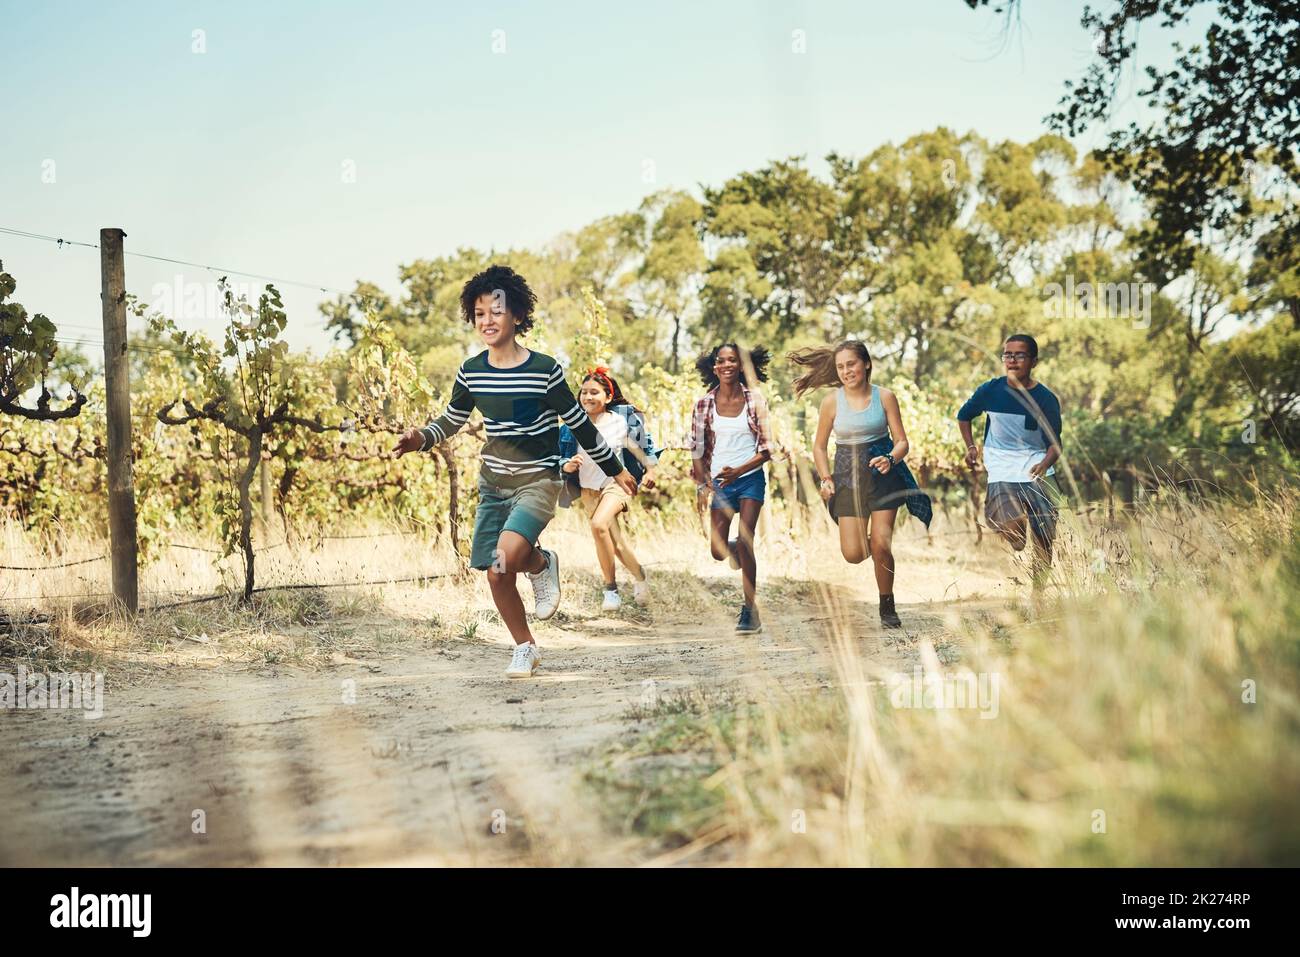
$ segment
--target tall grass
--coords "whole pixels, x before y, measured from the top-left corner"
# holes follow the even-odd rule
[[[908,698],[914,674],[866,648],[829,590],[822,594],[836,681],[818,694],[761,685],[733,707],[700,707],[695,717],[668,716],[639,754],[673,756],[664,774],[642,760],[631,782],[610,765],[592,776],[597,785],[653,798],[651,813],[626,820],[667,863],[731,858],[752,864],[931,866],[998,865],[1293,865],[1300,861],[1300,822],[1293,810],[1300,783],[1300,563],[1293,494],[1281,492],[1246,505],[1218,504],[1167,495],[1106,529],[1074,523],[1064,530],[1048,597],[950,619],[957,662],[945,665],[928,637],[915,642],[909,663],[921,687],[942,677],[997,687],[996,707],[935,707],[938,698]]]

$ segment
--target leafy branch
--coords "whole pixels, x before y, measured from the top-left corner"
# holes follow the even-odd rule
[[[243,468],[233,477],[236,495],[221,498],[221,530],[226,556],[241,550],[245,562],[244,602],[251,600],[255,582],[255,557],[252,542],[253,509],[250,489],[269,439],[296,450],[301,431],[314,435],[347,430],[346,424],[330,424],[319,418],[294,411],[313,403],[312,385],[301,364],[293,362],[288,353],[288,345],[281,337],[288,322],[279,291],[269,284],[253,305],[243,295],[236,297],[223,276],[218,285],[226,320],[221,351],[205,336],[180,330],[171,319],[155,315],[147,316],[151,329],[185,350],[195,362],[197,399],[182,395],[156,410],[156,418],[167,426],[190,426],[204,419],[244,439]]]
[[[46,380],[46,375],[58,350],[55,338],[57,330],[53,322],[43,314],[30,315],[22,305],[16,302],[4,302],[15,293],[17,283],[12,275],[4,271],[0,262],[0,411],[28,419],[50,421],[73,418],[79,415],[87,400],[75,383],[69,383],[73,394],[67,404],[60,408],[51,408],[53,397]],[[23,404],[23,398],[39,384],[40,388],[34,407]]]

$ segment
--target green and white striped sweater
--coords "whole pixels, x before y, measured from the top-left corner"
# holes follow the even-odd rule
[[[560,364],[554,358],[532,350],[527,360],[517,367],[502,369],[488,365],[486,349],[462,363],[457,372],[449,405],[441,415],[422,430],[425,451],[453,435],[468,422],[470,413],[477,407],[485,420],[487,439],[482,451],[482,478],[499,487],[516,488],[544,478],[560,478],[559,419],[563,419],[584,449],[607,475],[616,476],[623,468],[568,387]]]

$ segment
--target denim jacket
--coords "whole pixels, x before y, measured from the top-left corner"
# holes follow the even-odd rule
[[[656,466],[658,462],[658,453],[654,447],[653,441],[645,425],[643,416],[631,405],[625,403],[610,407],[609,411],[622,415],[627,423],[628,443],[639,449],[641,453],[628,455],[625,448],[617,448],[612,451],[639,485],[647,469]],[[560,494],[559,505],[567,508],[582,495],[577,473],[561,473],[565,481]],[[562,465],[578,453],[578,447],[576,439],[568,425],[561,424],[559,436],[559,452]]]

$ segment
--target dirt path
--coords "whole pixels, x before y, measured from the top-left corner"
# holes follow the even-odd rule
[[[635,621],[564,612],[537,632],[546,657],[536,679],[510,682],[502,677],[509,650],[501,628],[485,629],[486,640],[446,642],[427,650],[343,661],[320,670],[226,664],[217,669],[173,668],[143,684],[115,691],[110,673],[103,718],[89,721],[76,711],[10,711],[0,716],[9,773],[0,776],[0,865],[79,865],[627,864],[639,862],[633,845],[610,834],[581,779],[582,770],[605,743],[645,726],[628,715],[634,704],[681,688],[775,680],[788,689],[828,684],[832,675],[824,628],[833,608],[808,588],[793,587],[796,597],[767,604],[764,636],[738,641],[730,632],[731,608],[701,613],[677,604],[667,581],[661,581],[654,620]],[[861,625],[861,653],[877,659],[907,659],[907,647],[888,642],[858,590],[832,585],[833,600]],[[900,592],[900,609],[915,635],[941,631],[944,605],[912,602]],[[354,682],[355,703],[344,703],[348,682]],[[196,811],[204,816],[205,832],[195,833]],[[714,588],[734,587],[719,571]]]

